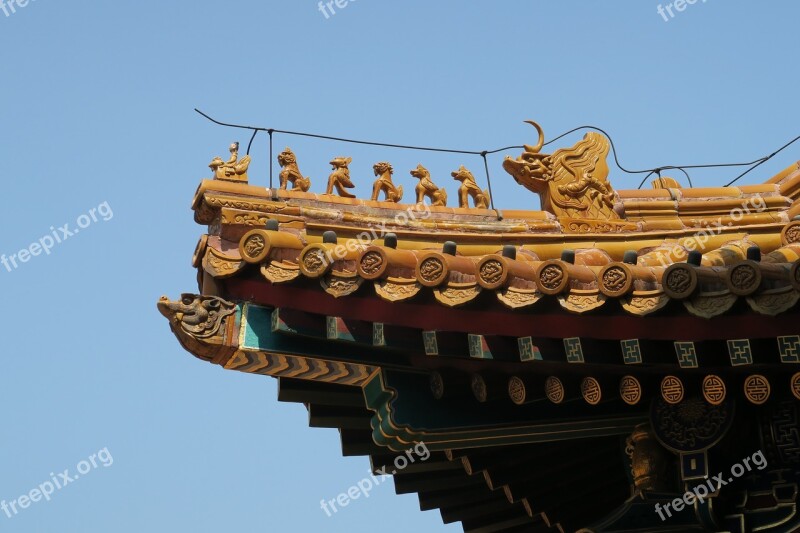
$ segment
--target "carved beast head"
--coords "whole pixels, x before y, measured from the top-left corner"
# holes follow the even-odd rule
[[[235,312],[235,304],[228,302],[217,297],[188,294],[183,294],[180,301],[171,301],[166,296],[162,296],[158,303],[158,309],[170,322],[173,327],[178,327],[186,333],[196,338],[209,338],[218,334],[224,319]]]
[[[539,133],[539,141],[536,146],[525,145],[525,151],[516,159],[506,157],[502,166],[521,185],[532,191],[540,194],[548,191],[552,182],[560,187],[592,177],[596,183],[606,183],[609,171],[606,160],[611,146],[605,136],[594,132],[587,133],[583,139],[570,148],[556,150],[552,155],[540,153],[544,138],[541,128],[531,121]]]
[[[459,169],[451,173],[451,176],[457,181],[464,183],[475,182],[474,176],[465,166],[461,165]]]
[[[536,146],[524,145],[524,152],[516,159],[506,157],[503,163],[504,169],[520,184],[532,191],[538,193],[544,192],[547,186],[547,182],[552,179],[552,161],[550,155],[539,153],[544,144],[544,134],[542,128],[536,123],[532,121],[526,121],[537,129],[539,136]]]
[[[296,163],[296,157],[292,150],[288,146],[285,150],[278,155],[278,161],[281,167],[284,167],[288,165]]]
[[[330,163],[334,169],[340,169],[342,168],[347,169],[349,164],[353,161],[351,157],[338,157],[331,160]]]
[[[391,164],[387,162],[379,162],[374,165],[373,168],[375,176],[380,176],[388,172],[390,175],[394,172]]]
[[[426,178],[430,178],[430,172],[426,168],[419,164],[417,168],[410,171],[410,174],[420,180]]]

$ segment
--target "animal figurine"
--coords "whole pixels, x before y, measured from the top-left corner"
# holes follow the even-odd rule
[[[214,174],[214,179],[248,183],[247,171],[252,158],[247,155],[240,160],[238,158],[239,143],[235,142],[230,145],[229,150],[231,154],[230,159],[226,162],[219,157],[215,157],[209,165]]]
[[[282,169],[279,176],[280,180],[280,189],[286,191],[290,182],[294,191],[296,189],[304,192],[309,191],[311,181],[309,177],[304,177],[301,173],[298,166],[295,155],[291,149],[287,147],[283,152],[279,154],[277,159]]]
[[[403,190],[402,186],[396,187],[392,181],[393,169],[391,165],[387,162],[380,162],[373,165],[374,174],[379,178],[374,182],[371,200],[377,201],[380,192],[383,191],[386,196],[385,201],[397,203],[402,199],[403,194]]]
[[[469,208],[469,197],[472,197],[475,208],[484,209],[489,207],[489,195],[488,190],[481,190],[476,182],[473,174],[462,165],[457,171],[451,173],[451,176],[456,180],[462,183],[459,189],[459,206],[463,208]]]
[[[610,141],[604,136],[595,132],[589,132],[574,147],[558,150],[551,154],[541,154],[545,137],[542,128],[533,121],[526,121],[537,129],[539,140],[535,146],[524,145],[524,152],[516,159],[507,157],[503,164],[504,169],[520,184],[529,190],[540,195],[543,209],[559,217],[578,219],[607,220],[619,220],[623,218],[616,205],[617,196],[608,179],[609,171],[607,160],[610,149]]]
[[[441,189],[433,183],[430,177],[430,173],[426,168],[419,164],[417,168],[410,171],[411,175],[420,180],[415,188],[416,196],[416,203],[420,204],[424,202],[424,198],[428,196],[432,206],[446,206],[447,200],[447,194],[445,189]]]
[[[351,180],[348,165],[352,162],[352,158],[348,157],[337,157],[330,161],[334,171],[329,175],[326,194],[332,195],[334,187],[340,196],[346,198],[355,198],[355,196],[344,189],[355,187]]]

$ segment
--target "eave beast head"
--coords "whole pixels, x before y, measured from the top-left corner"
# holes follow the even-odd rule
[[[213,296],[202,296],[190,294],[183,294],[180,301],[172,301],[163,296],[158,303],[158,310],[169,320],[173,328],[177,327],[184,333],[197,339],[207,339],[221,334],[221,327],[225,319],[235,313],[235,304]]]
[[[542,154],[541,150],[544,145],[544,134],[542,128],[534,121],[525,121],[535,127],[539,136],[536,146],[524,145],[524,152],[516,159],[506,158],[502,166],[517,182],[533,192],[541,195],[543,209],[557,216],[576,219],[615,220],[621,218],[615,207],[617,201],[616,194],[608,181],[609,170],[607,160],[610,145],[606,137],[598,133],[590,132],[572,148],[558,150],[552,154]]]

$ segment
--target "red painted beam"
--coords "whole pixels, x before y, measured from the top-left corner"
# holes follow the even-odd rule
[[[711,319],[703,319],[689,315],[648,317],[594,314],[581,316],[568,313],[534,314],[498,308],[494,310],[474,309],[452,309],[436,304],[422,304],[410,302],[389,303],[375,296],[352,295],[338,299],[320,290],[248,280],[227,280],[224,298],[247,301],[258,305],[288,308],[318,314],[372,322],[379,322],[424,330],[449,331],[501,336],[559,338],[580,337],[611,340],[638,339],[701,341],[710,340],[772,338],[800,333],[800,316],[796,313],[784,313],[774,318],[753,313],[721,316]]]

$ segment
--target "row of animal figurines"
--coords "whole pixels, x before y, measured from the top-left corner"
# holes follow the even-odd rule
[[[452,177],[461,183],[459,190],[459,207],[468,208],[471,197],[475,208],[488,208],[490,203],[488,190],[481,190],[471,172],[462,165],[458,170],[451,173]],[[295,154],[287,147],[277,158],[282,169],[280,173],[280,189],[287,190],[290,184],[293,190],[307,192],[311,185],[311,180],[300,172]],[[247,182],[246,174],[250,161],[249,155],[238,160],[238,143],[233,143],[230,148],[231,158],[226,162],[216,157],[209,166],[215,173],[215,179]],[[403,188],[394,184],[392,180],[394,170],[389,162],[379,162],[372,167],[377,178],[373,185],[371,200],[377,201],[382,191],[386,202],[399,203],[403,196]],[[435,185],[428,170],[420,164],[409,173],[420,181],[415,188],[417,204],[428,198],[432,206],[447,206],[447,191]],[[338,157],[330,161],[333,170],[329,177],[325,194],[331,195],[335,191],[343,198],[355,198],[347,189],[355,187],[350,177],[349,165],[353,159],[349,157]]]

